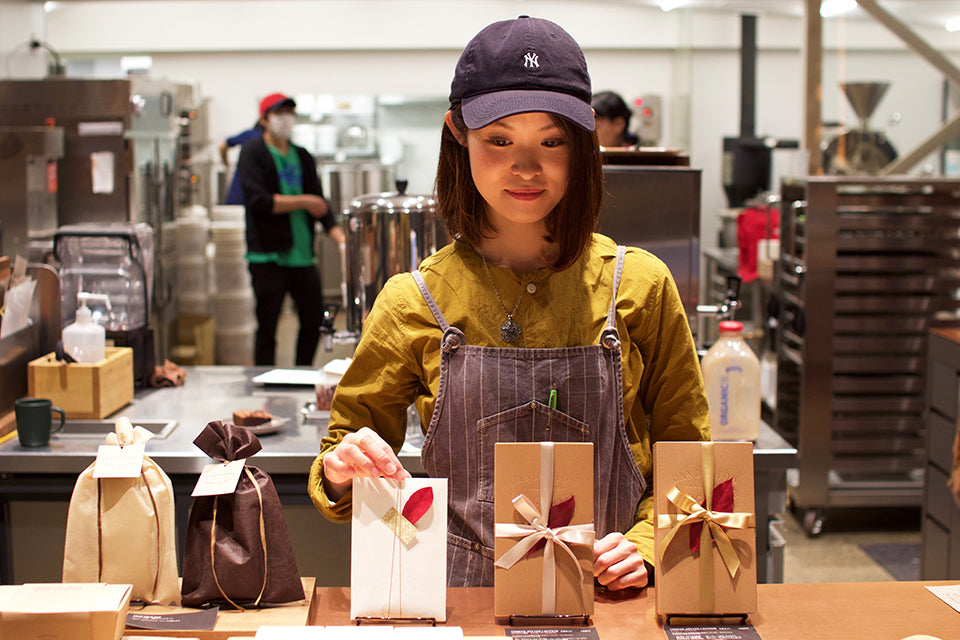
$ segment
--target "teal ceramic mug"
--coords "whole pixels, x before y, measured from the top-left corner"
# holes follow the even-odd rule
[[[25,447],[40,447],[48,444],[52,433],[56,433],[63,429],[65,422],[65,412],[60,408],[52,405],[52,400],[40,398],[20,398],[15,401],[15,411],[18,437],[21,445]],[[52,425],[52,412],[58,413],[60,417],[58,426],[53,430]]]

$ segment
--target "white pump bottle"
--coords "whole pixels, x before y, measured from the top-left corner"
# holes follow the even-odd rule
[[[105,301],[107,308],[110,308],[109,300],[106,295],[80,292],[77,297],[80,304],[77,310],[75,322],[64,328],[62,334],[63,346],[65,353],[71,356],[75,361],[86,364],[97,363],[105,358],[105,331],[104,327],[92,321],[92,313],[87,304],[87,300],[101,300]]]

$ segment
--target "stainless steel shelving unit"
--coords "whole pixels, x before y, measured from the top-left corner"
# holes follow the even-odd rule
[[[807,534],[820,533],[826,507],[919,505],[922,499],[925,438],[926,349],[928,328],[960,326],[960,181],[947,179],[848,177],[814,177],[794,193],[784,188],[784,213],[781,225],[781,254],[776,287],[780,301],[777,345],[778,377],[776,430],[798,448],[798,467],[788,488],[792,502],[801,511]]]

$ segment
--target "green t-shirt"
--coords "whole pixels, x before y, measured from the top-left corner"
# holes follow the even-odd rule
[[[248,261],[255,263],[265,263],[274,262],[280,266],[295,267],[313,266],[314,259],[310,230],[313,220],[306,210],[298,209],[289,213],[288,217],[292,232],[293,244],[289,250],[281,252],[248,252],[246,257]],[[303,174],[299,156],[295,148],[290,144],[285,155],[268,143],[268,149],[274,161],[279,177],[280,191],[281,195],[303,195]],[[283,218],[278,216],[277,223],[282,223]]]

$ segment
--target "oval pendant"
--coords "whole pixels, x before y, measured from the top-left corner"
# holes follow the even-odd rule
[[[500,327],[500,335],[504,342],[508,343],[512,343],[516,342],[520,339],[522,331],[520,325],[509,316]]]

